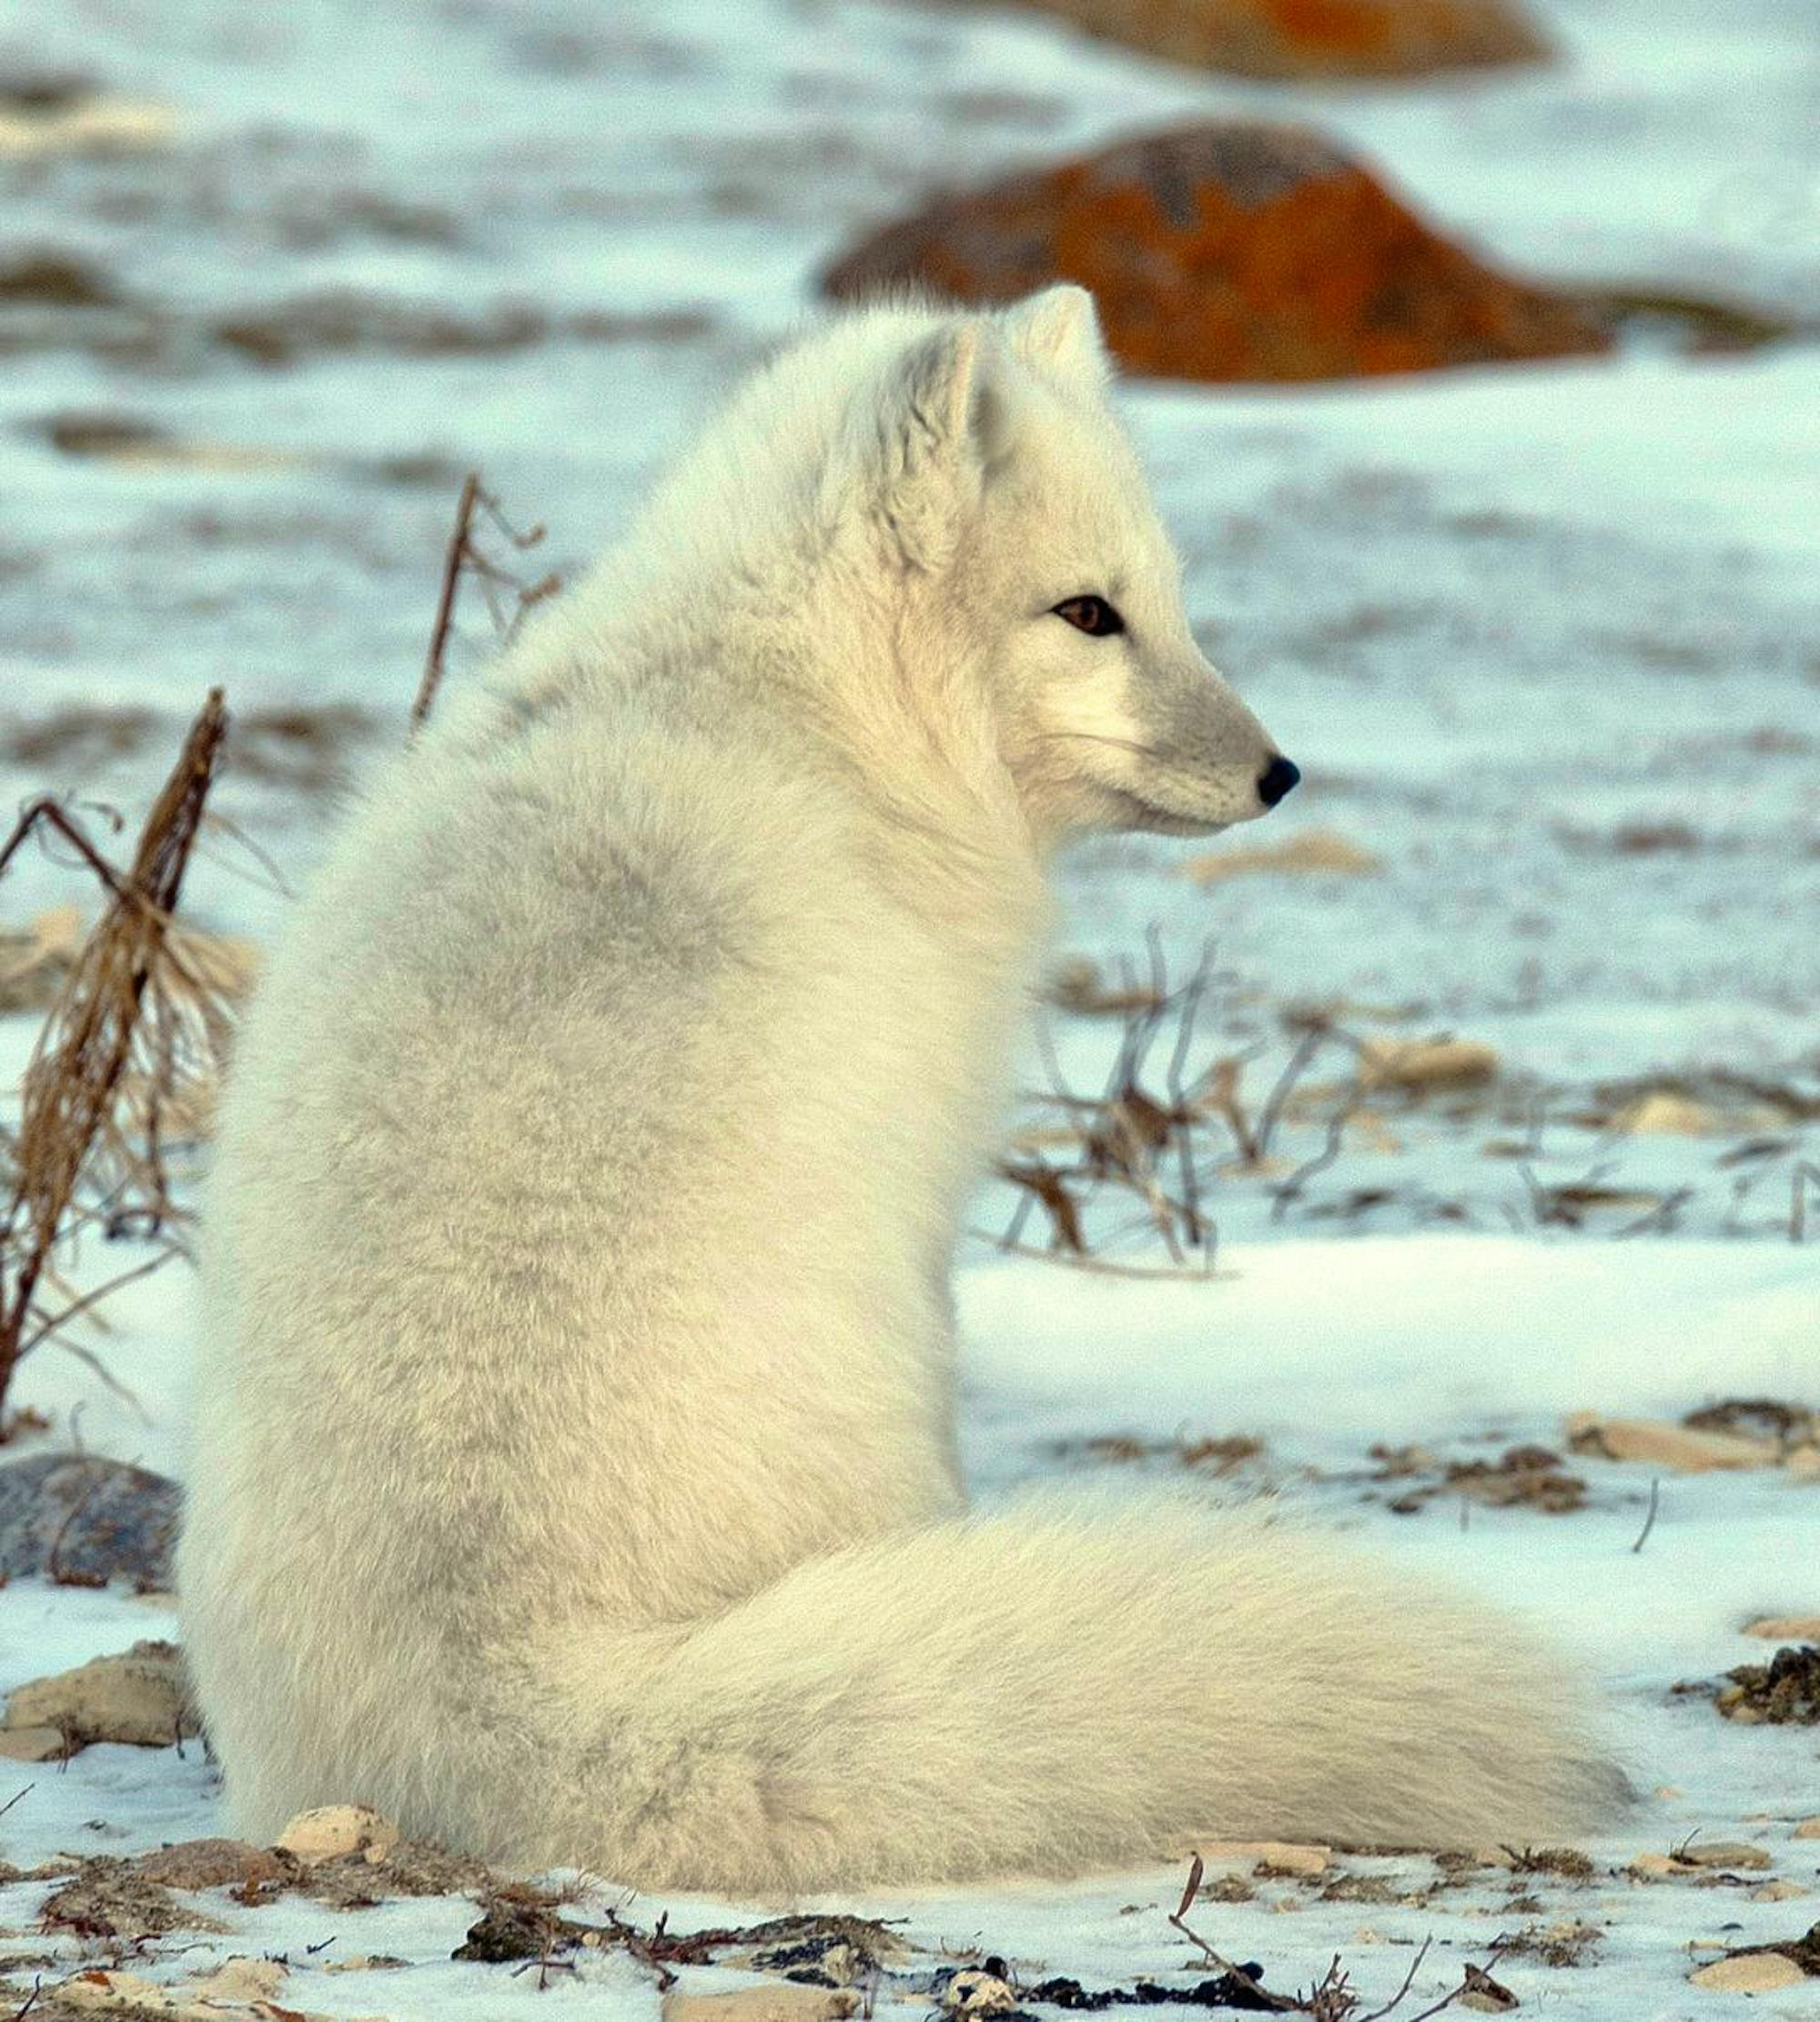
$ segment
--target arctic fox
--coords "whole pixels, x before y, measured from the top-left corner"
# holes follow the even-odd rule
[[[1108,371],[1089,297],[1062,287],[996,314],[882,306],[831,323],[760,369],[659,489],[622,545],[372,787],[299,910],[242,1039],[207,1209],[205,1337],[179,1575],[187,1652],[239,1833],[268,1839],[301,1806],[364,1799],[420,1835],[516,1865],[576,1865],[642,1886],[760,1894],[1087,1869],[1165,1857],[1193,1834],[1446,1845],[1556,1836],[1588,1822],[1615,1788],[1558,1676],[1497,1621],[1287,1526],[1165,1499],[1113,1512],[1048,1499],[970,1515],[956,1471],[949,1252],[996,1125],[1048,915],[1044,864],[1067,838],[1097,829],[1203,834],[1262,814],[1297,774],[1191,640],[1170,547],[1107,400]]]

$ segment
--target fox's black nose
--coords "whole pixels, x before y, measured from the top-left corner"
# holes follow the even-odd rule
[[[1258,782],[1258,792],[1266,807],[1274,807],[1297,785],[1301,776],[1299,767],[1279,753],[1272,757]]]

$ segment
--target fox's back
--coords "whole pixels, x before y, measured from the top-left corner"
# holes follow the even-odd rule
[[[453,1642],[579,1609],[637,1621],[747,1592],[831,1537],[926,1511],[891,1506],[906,1452],[945,1451],[950,1431],[905,1341],[943,1335],[938,1269],[905,1242],[930,1154],[885,1127],[915,1067],[891,1056],[889,1018],[864,1007],[897,933],[848,860],[841,810],[759,753],[733,774],[726,753],[605,723],[520,753],[415,757],[362,808],[300,907],[247,1028],[226,1104],[207,1222],[207,1307],[185,1582],[239,1606],[253,1591],[311,1588],[369,1634],[387,1635],[401,1598],[436,1592]],[[888,1334],[895,1357],[869,1380],[859,1329]],[[802,1454],[785,1491],[772,1456]]]

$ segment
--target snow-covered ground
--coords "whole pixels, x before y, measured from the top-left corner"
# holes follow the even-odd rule
[[[1148,976],[1150,925],[1174,985],[1213,948],[1187,1071],[1243,1053],[1242,1112],[1254,1123],[1311,1006],[1337,1028],[1292,1088],[1266,1155],[1237,1172],[1218,1120],[1198,1127],[1217,1268],[1166,1282],[973,1248],[964,1266],[968,1461],[982,1494],[1051,1471],[1135,1482],[1208,1437],[1262,1442],[1205,1492],[1260,1493],[1516,1607],[1592,1668],[1644,1803],[1585,1876],[1479,1868],[1441,1889],[1432,1862],[1342,1855],[1324,1877],[1263,1879],[1190,1918],[1220,1952],[1306,1986],[1339,1951],[1372,2007],[1433,1936],[1406,2008],[1437,1998],[1501,1937],[1571,1923],[1600,1931],[1576,1968],[1507,1946],[1493,1970],[1530,2007],[1602,2019],[1695,2015],[1734,1997],[1685,1987],[1690,1945],[1791,1939],[1820,1917],[1820,1842],[1790,1835],[1820,1805],[1814,1730],[1734,1726],[1673,1686],[1766,1653],[1738,1632],[1754,1615],[1820,1613],[1820,1486],[1783,1471],[1662,1477],[1647,1538],[1652,1468],[1566,1453],[1585,1501],[1559,1516],[1444,1489],[1405,1515],[1389,1507],[1459,1463],[1562,1438],[1573,1410],[1670,1418],[1724,1397],[1820,1403],[1819,1156],[1820,999],[1820,344],[1799,339],[1735,356],[1633,346],[1619,359],[1324,389],[1131,388],[1127,406],[1182,547],[1201,637],[1308,774],[1304,789],[1244,846],[1330,830],[1374,860],[1359,875],[1188,875],[1196,851],[1141,841],[1087,851],[1068,868],[1067,945],[1113,984]],[[0,18],[0,86],[67,76],[173,116],[167,140],[107,159],[0,157],[0,277],[29,255],[83,262],[97,300],[51,306],[0,297],[0,795],[65,787],[136,813],[210,682],[252,729],[217,804],[295,879],[332,816],[332,784],[399,736],[422,655],[459,474],[475,465],[517,518],[550,528],[532,572],[584,561],[730,372],[812,306],[814,274],[850,234],[936,181],[993,172],[1151,124],[1247,108],[1309,118],[1360,147],[1435,217],[1512,264],[1577,281],[1704,292],[1810,327],[1820,315],[1820,23],[1775,0],[1552,0],[1564,62],[1532,73],[1324,92],[1242,86],[1141,61],[1022,12],[811,0],[404,0],[248,10],[202,0],[15,0]],[[207,1900],[225,1930],[153,1941],[134,1969],[184,1985],[229,1954],[287,1953],[281,2005],[323,2014],[493,2017],[535,2003],[632,2016],[655,2000],[651,1977],[614,1952],[550,1977],[447,1960],[475,1912],[449,1896],[334,1911],[294,1896],[255,1907]],[[927,1974],[969,1949],[1094,1986],[1206,1976],[1168,1924],[1179,1865],[1097,1883],[821,1905],[903,1920],[911,1949],[881,2004],[928,2008]],[[217,1829],[211,1770],[196,1750],[103,1748],[1,1778],[0,1857],[125,1852]],[[27,1362],[16,1395],[94,1451],[179,1470],[190,1289],[180,1269],[117,1294],[98,1348],[136,1406],[51,1349]],[[172,1626],[158,1602],[22,1581],[0,1592],[0,1689]],[[1056,1010],[1031,1056],[1025,1144],[1064,1161],[1051,1082],[1097,1095],[1117,1056],[1122,1021]],[[1351,1088],[1357,1045],[1447,1032],[1497,1049],[1497,1078],[1418,1096]],[[43,1881],[1,1890],[0,1977],[49,1982],[109,1949],[35,1934]],[[190,891],[202,924],[266,935],[286,905],[218,838]],[[1634,1881],[1622,1865],[1695,1835],[1762,1845],[1773,1872]],[[1095,1206],[1092,1233],[1122,1266],[1168,1262],[1130,1196]],[[689,1927],[740,1920],[724,1904],[631,1902],[602,1883],[570,1907]],[[69,871],[29,855],[0,887],[0,925],[80,892]],[[164,431],[132,460],[64,448],[96,420]],[[1627,1131],[1630,1104],[1668,1087],[1695,1105],[1671,1131]],[[1428,1449],[1427,1471],[1387,1479],[1372,1447]],[[0,1078],[10,1083],[33,1029],[0,1019]],[[1814,1982],[1761,1998],[1772,2013],[1820,2013]],[[489,629],[474,603],[450,679],[474,666]],[[367,304],[354,326],[307,307],[341,290]],[[1162,1093],[1176,1026],[1166,1021],[1144,1073]],[[395,1955],[408,1967],[329,1973],[347,1955]],[[977,1219],[996,1235],[1014,1200],[993,1186]]]

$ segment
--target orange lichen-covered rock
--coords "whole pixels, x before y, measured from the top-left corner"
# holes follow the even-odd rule
[[[1576,305],[1500,274],[1431,229],[1370,172],[1309,129],[1234,121],[1129,140],[1096,156],[935,200],[915,216],[880,231],[842,258],[824,278],[828,292],[845,299],[910,283],[965,302],[1005,302],[1057,280],[1076,281],[1095,292],[1108,342],[1125,367],[1139,374],[1198,380],[1317,380],[1604,350],[1610,335]]]
[[[1028,0],[1030,4],[1069,21],[1094,35],[1168,60],[1249,76],[1276,78],[1411,76],[1459,68],[1537,61],[1552,54],[1546,37],[1513,0]]]

